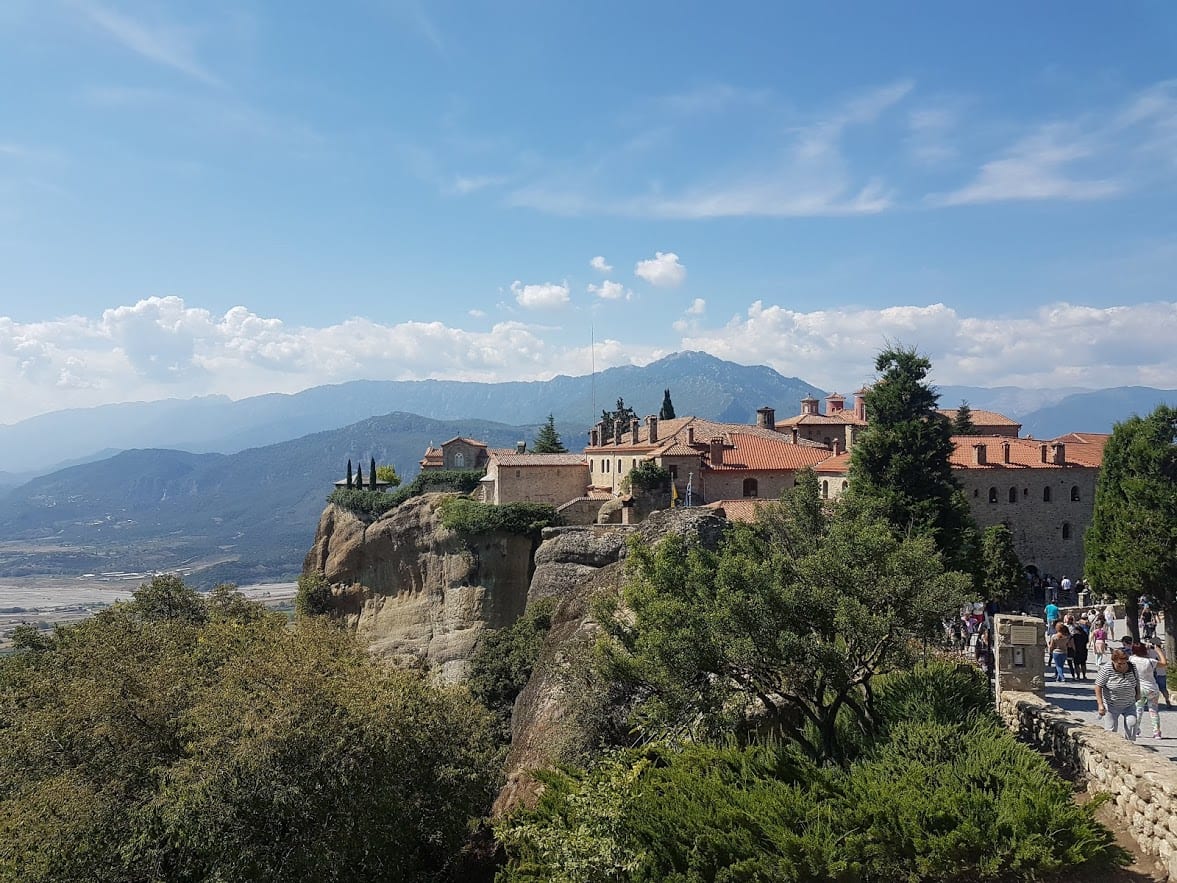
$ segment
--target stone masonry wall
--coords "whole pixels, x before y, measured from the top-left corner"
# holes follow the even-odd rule
[[[1083,723],[1035,694],[1007,690],[998,695],[998,712],[1008,726],[1022,738],[1040,749],[1051,752],[1056,758],[1083,776],[1091,793],[1106,792],[1112,796],[1110,806],[1124,823],[1143,852],[1156,858],[1158,867],[1167,872],[1171,879],[1177,879],[1177,765],[1099,727]]]
[[[578,465],[533,467],[504,465],[497,468],[496,485],[498,498],[494,502],[498,504],[517,502],[532,502],[558,505],[583,496],[590,480],[588,465]]]

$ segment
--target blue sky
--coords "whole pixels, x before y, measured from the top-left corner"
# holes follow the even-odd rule
[[[1135,383],[1177,387],[1177,199],[1177,8],[1167,3],[745,4],[497,2],[173,3],[96,0],[8,0],[0,6],[0,380],[8,423],[40,411],[129,399],[287,391],[354,378],[538,379],[699,349],[843,390],[870,378],[873,355],[888,339],[918,346],[933,358],[939,383],[1095,386]]]

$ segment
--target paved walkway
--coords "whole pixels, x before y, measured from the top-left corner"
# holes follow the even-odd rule
[[[1096,703],[1094,693],[1095,666],[1093,662],[1089,666],[1087,681],[1069,680],[1060,684],[1048,679],[1046,686],[1046,700],[1087,723],[1103,727],[1103,721],[1096,716]],[[1144,735],[1137,741],[1137,745],[1177,762],[1177,700],[1171,709],[1167,708],[1162,697],[1160,708],[1162,739],[1154,740],[1151,736],[1151,723],[1146,710],[1142,729]],[[1171,667],[1170,680],[1175,676]]]

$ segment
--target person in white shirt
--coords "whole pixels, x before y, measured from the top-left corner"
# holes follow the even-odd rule
[[[1104,609],[1104,617],[1108,634],[1109,641],[1115,641],[1115,610],[1114,603],[1109,602]]]
[[[1137,720],[1137,728],[1140,729],[1140,723],[1144,709],[1148,708],[1153,731],[1152,738],[1162,739],[1160,724],[1159,703],[1160,690],[1155,675],[1158,664],[1166,664],[1165,656],[1160,649],[1156,648],[1157,657],[1150,657],[1150,648],[1141,642],[1132,645],[1131,663],[1139,676],[1140,695],[1136,702]]]

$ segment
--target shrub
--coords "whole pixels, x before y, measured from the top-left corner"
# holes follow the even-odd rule
[[[546,636],[550,628],[555,599],[547,598],[533,602],[515,623],[505,628],[485,633],[470,661],[467,684],[472,694],[494,714],[499,724],[500,736],[505,743],[510,741],[510,719],[515,700],[528,682]]]
[[[538,539],[542,528],[560,523],[554,506],[537,503],[513,503],[502,505],[485,504],[468,498],[457,497],[443,501],[440,511],[442,523],[447,527],[460,533],[468,535],[482,534],[500,531]]]
[[[400,487],[393,493],[374,490],[337,488],[327,498],[328,502],[336,504],[367,520],[375,520],[411,498],[432,491],[452,491],[458,493],[468,493],[476,488],[484,473],[480,470],[431,470],[421,472],[411,483]]]
[[[996,720],[992,695],[987,679],[981,670],[974,665],[937,660],[918,664],[914,668],[881,675],[877,681],[875,706],[882,719],[880,723],[884,732],[907,721],[928,721],[943,724],[969,724],[979,719]]]
[[[331,609],[331,587],[322,571],[316,571],[300,575],[295,600],[295,611],[299,616],[318,615],[326,613]]]
[[[671,479],[670,473],[667,469],[649,461],[642,463],[630,470],[622,480],[621,486],[623,491],[636,491],[651,490],[668,487]]]

